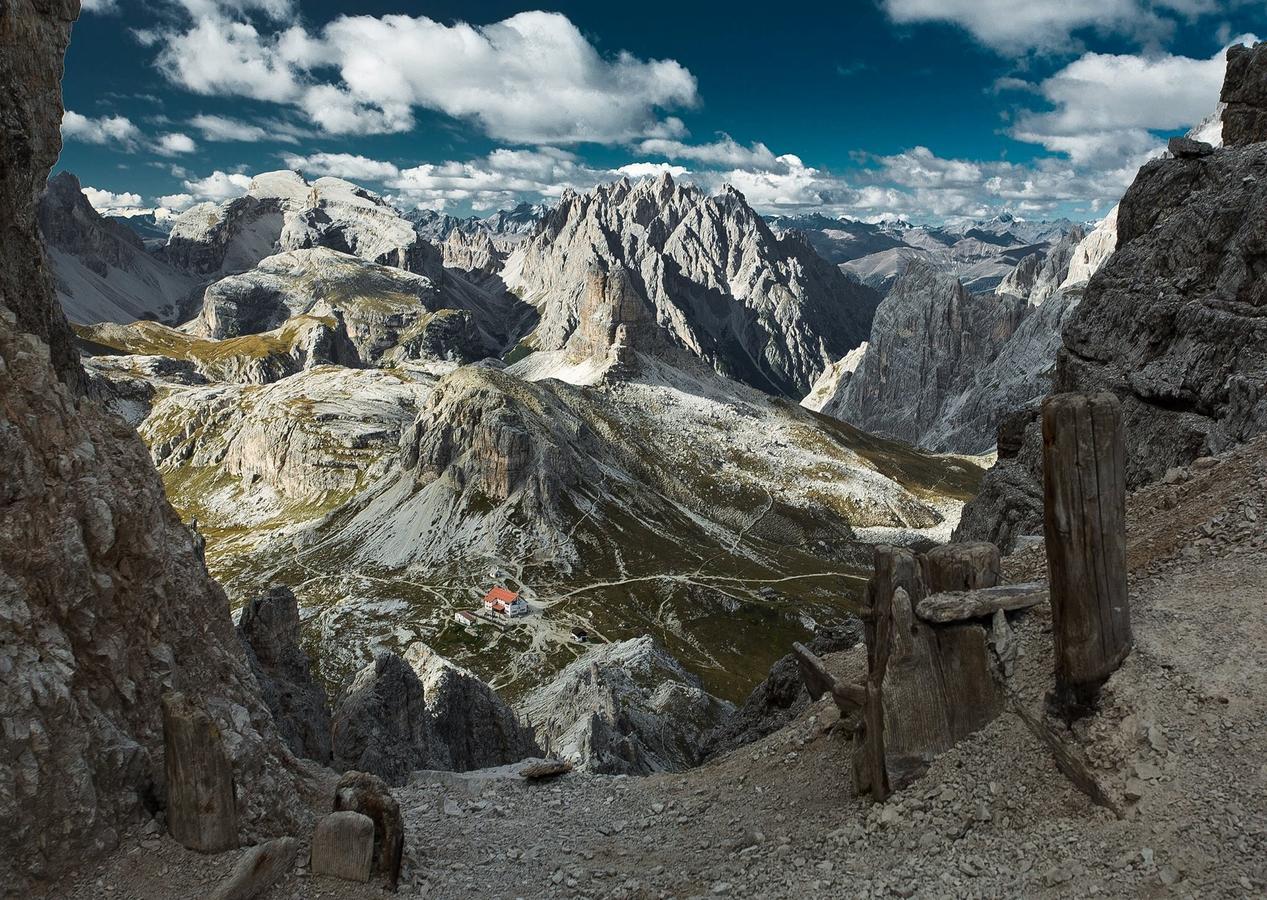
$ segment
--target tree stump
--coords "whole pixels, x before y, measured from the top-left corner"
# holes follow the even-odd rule
[[[922,557],[907,549],[877,546],[866,612],[868,663],[861,722],[855,736],[854,779],[856,792],[869,792],[878,802],[920,776],[935,757],[992,720],[1002,708],[1002,697],[993,673],[985,626],[975,622],[930,623],[914,612],[934,585],[938,591],[995,588],[999,577],[999,552],[992,544],[965,544],[943,546]]]
[[[342,811],[329,814],[318,821],[314,834],[311,849],[311,870],[314,875],[327,875],[349,881],[368,882],[371,872],[374,844],[374,822],[369,817],[355,811]]]
[[[333,808],[335,812],[349,810],[368,816],[374,823],[375,860],[380,875],[384,877],[390,890],[396,890],[402,861],[404,838],[404,827],[399,805],[382,779],[367,773],[349,771],[342,776],[337,784]]]
[[[1118,668],[1132,646],[1127,585],[1125,526],[1125,446],[1119,401],[1112,393],[1092,395],[1062,394],[1049,397],[1042,406],[1044,461],[1045,532],[1056,657],[1056,706],[1074,716],[1094,704],[1101,684]]]
[[[995,587],[999,583],[1001,568],[1000,550],[993,544],[986,542],[966,542],[942,545],[931,550],[924,557],[924,578],[928,593],[967,591]]]
[[[235,849],[239,846],[233,773],[217,726],[205,711],[191,703],[182,693],[172,692],[162,696],[167,792],[167,815],[168,829],[173,838],[189,849],[209,853]]]

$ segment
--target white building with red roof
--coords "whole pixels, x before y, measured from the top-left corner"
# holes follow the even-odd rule
[[[485,596],[483,601],[485,609],[491,612],[511,617],[527,615],[529,611],[527,603],[518,593],[501,586],[494,586]]]

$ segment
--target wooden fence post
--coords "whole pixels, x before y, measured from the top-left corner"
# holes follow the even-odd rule
[[[1120,404],[1111,392],[1092,395],[1062,394],[1049,397],[1042,406],[1044,470],[1045,532],[1056,657],[1056,706],[1073,716],[1093,705],[1101,685],[1120,665],[1132,646],[1127,585],[1125,527],[1125,450]]]

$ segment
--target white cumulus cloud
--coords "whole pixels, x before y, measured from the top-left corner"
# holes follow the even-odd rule
[[[197,150],[196,142],[186,134],[180,133],[167,133],[159,137],[153,148],[156,153],[165,156],[171,156],[192,153]]]
[[[942,23],[961,27],[982,43],[1003,53],[1018,53],[1066,49],[1074,44],[1076,34],[1084,30],[1120,34],[1141,40],[1163,36],[1173,29],[1173,17],[1190,18],[1219,11],[1218,0],[1021,0],[881,0],[881,5],[893,21],[904,24],[921,23]]]
[[[267,139],[269,135],[262,127],[223,116],[199,114],[190,120],[189,124],[200,131],[204,140],[218,142],[255,142]]]
[[[218,202],[236,198],[246,193],[251,183],[251,177],[241,173],[228,173],[216,169],[213,173],[201,179],[188,179],[183,181],[184,194],[190,197],[192,201],[211,201]],[[170,195],[160,198],[162,205],[174,207],[178,204],[166,202],[182,195]]]
[[[139,207],[143,205],[142,197],[138,193],[126,192],[117,193],[88,186],[82,186],[82,192],[94,208],[100,211],[112,208],[126,208]]]
[[[1010,133],[1018,140],[1040,144],[1050,151],[1066,154],[1075,162],[1110,168],[1159,146],[1161,141],[1150,132],[1188,128],[1215,110],[1225,70],[1225,51],[1204,60],[1166,54],[1146,56],[1140,55],[1086,53],[1036,86],[1038,91],[1052,106],[1051,110],[1022,112],[1016,119]]]
[[[729,135],[722,135],[719,140],[704,144],[688,144],[679,140],[655,138],[642,141],[637,147],[640,152],[713,165],[739,167],[766,167],[776,165],[776,157],[765,144],[758,142],[746,147],[733,140]]]
[[[64,139],[75,140],[98,145],[112,145],[127,149],[134,146],[140,135],[140,131],[128,118],[121,116],[105,116],[98,118],[91,118],[67,109],[62,119],[61,132]]]
[[[314,34],[284,14],[275,27],[243,14],[265,4],[227,3],[222,0],[181,0],[192,21],[160,33],[159,69],[170,81],[199,94],[243,97],[294,105],[331,134],[411,131],[416,109],[434,110],[476,124],[490,137],[512,143],[624,142],[646,137],[678,137],[685,132],[681,121],[666,112],[698,103],[695,77],[675,60],[642,60],[627,52],[602,55],[564,14],[528,11],[489,25],[444,24],[424,16],[340,16]]]
[[[344,153],[315,153],[310,155],[287,155],[284,159],[287,167],[298,170],[307,175],[329,175],[353,181],[382,181],[399,176],[400,170],[394,163],[375,160],[363,156]]]

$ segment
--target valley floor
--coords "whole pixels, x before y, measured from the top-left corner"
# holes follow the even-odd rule
[[[1145,489],[1131,499],[1129,556],[1136,649],[1105,689],[1099,713],[1075,726],[1075,739],[1123,817],[1092,803],[1057,770],[1048,752],[1010,711],[936,761],[927,775],[880,806],[852,796],[851,746],[829,699],[813,705],[787,728],[692,772],[639,779],[568,775],[554,784],[528,785],[509,772],[421,773],[397,794],[407,818],[406,873],[399,894],[442,898],[547,897],[1247,897],[1267,894],[1267,517],[1267,440],[1260,440]],[[231,867],[236,855],[198,857],[164,838],[136,836],[102,866],[55,890],[50,897],[202,898]],[[1015,703],[1037,708],[1047,687],[1051,663],[1049,613],[1039,606],[1015,630],[1022,652],[1009,685]],[[310,877],[301,870],[264,896],[270,898],[391,896],[379,888]],[[1018,580],[1044,572],[1041,546],[1008,559],[1009,574]],[[844,667],[855,650],[828,658],[831,666]]]

